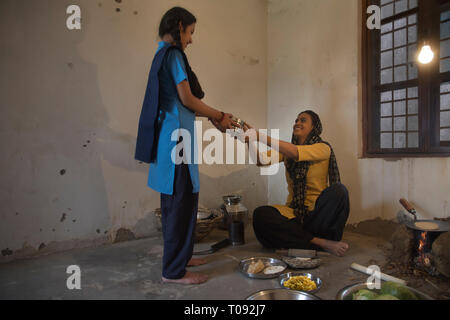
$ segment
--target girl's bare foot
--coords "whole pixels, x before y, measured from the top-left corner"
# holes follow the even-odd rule
[[[328,252],[336,256],[340,257],[344,256],[349,247],[348,243],[335,241],[319,238],[314,238],[311,242],[321,247]]]
[[[189,267],[192,266],[198,266],[203,265],[207,263],[207,261],[203,259],[199,259],[193,258],[188,262],[187,266]]]
[[[193,284],[200,284],[205,282],[208,280],[208,276],[204,274],[191,272],[186,272],[185,276],[183,278],[177,279],[167,279],[163,277],[162,276],[162,281],[165,283],[174,283],[190,285]]]

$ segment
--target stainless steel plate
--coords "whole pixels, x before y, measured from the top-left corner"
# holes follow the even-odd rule
[[[244,274],[246,276],[250,278],[257,279],[271,279],[276,278],[281,274],[282,274],[287,267],[286,263],[280,260],[274,258],[264,257],[253,257],[247,259],[241,260],[238,267],[240,272]],[[260,260],[265,264],[266,268],[270,266],[282,266],[283,270],[277,273],[273,274],[264,274],[264,272],[263,271],[257,274],[252,274],[247,272],[247,270],[249,266],[252,262],[258,262],[256,261]]]
[[[352,300],[353,293],[355,293],[360,290],[363,289],[368,289],[366,283],[357,283],[345,287],[343,288],[337,293],[336,300]],[[433,298],[413,288],[406,286],[404,286],[413,292],[417,297],[420,300],[433,300]]]
[[[267,290],[263,290],[255,293],[246,298],[246,300],[321,300],[320,298],[314,295],[304,292],[292,290],[278,289],[269,289]]]
[[[293,272],[288,272],[290,273],[281,274],[279,277],[279,282],[281,287],[288,290],[293,290],[284,286],[284,283],[292,277],[299,276],[305,276],[307,277],[316,283],[317,288],[314,290],[308,291],[304,291],[310,293],[315,293],[319,291],[321,289],[322,285],[322,281],[320,278],[309,273]],[[299,291],[301,290],[296,290]]]

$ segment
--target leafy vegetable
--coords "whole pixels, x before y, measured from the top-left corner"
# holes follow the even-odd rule
[[[372,291],[365,289],[363,289],[353,294],[353,300],[372,300],[376,299],[377,295],[374,291]]]
[[[401,300],[418,300],[417,296],[410,290],[402,285],[397,283],[391,282],[386,282],[382,284],[381,289],[381,294],[385,294],[393,296]]]

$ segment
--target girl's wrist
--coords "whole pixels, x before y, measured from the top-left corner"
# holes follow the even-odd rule
[[[224,119],[225,117],[225,113],[223,112],[221,112],[221,117],[217,120],[220,124]]]
[[[215,119],[210,117],[208,117],[209,122],[210,121],[214,121],[213,120],[219,123],[221,123],[225,117],[225,113],[223,112],[219,112],[221,113],[220,117]]]

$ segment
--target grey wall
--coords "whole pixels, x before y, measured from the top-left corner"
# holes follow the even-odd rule
[[[225,1],[193,0],[187,1],[123,0],[120,4],[113,0],[76,0],[1,0],[0,5],[0,99],[1,108],[0,127],[2,151],[0,155],[0,250],[4,259],[111,241],[121,227],[130,231],[137,237],[154,235],[153,217],[150,212],[159,206],[159,194],[146,187],[148,165],[137,163],[134,159],[137,124],[147,82],[148,73],[158,40],[157,31],[162,14],[172,6],[180,5],[192,11],[198,19],[193,45],[187,50],[191,65],[199,76],[206,94],[205,103],[249,120],[254,126],[267,127],[266,2],[261,0],[229,0]],[[254,166],[244,165],[200,165],[201,183],[200,204],[209,207],[219,206],[223,193],[240,192],[250,210],[267,202],[267,181]],[[82,12],[82,29],[70,31],[66,27],[66,8],[72,4],[80,5]],[[203,121],[203,129],[212,127],[207,121]]]

